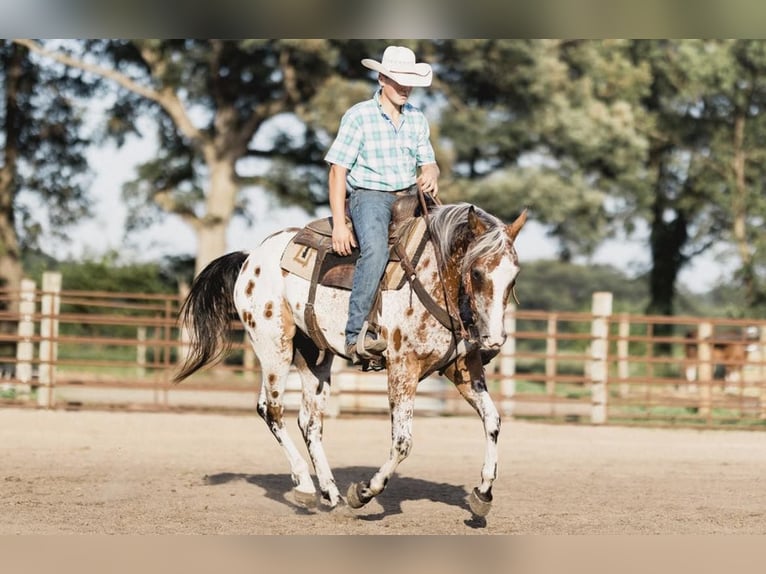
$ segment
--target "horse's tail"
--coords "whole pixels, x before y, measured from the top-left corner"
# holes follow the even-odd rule
[[[182,366],[173,378],[174,382],[178,383],[206,365],[219,361],[230,348],[231,342],[228,336],[232,315],[236,313],[233,296],[235,283],[241,268],[248,256],[246,252],[238,251],[221,256],[207,265],[193,281],[190,291],[179,312],[179,322],[182,328],[186,328],[189,336],[188,354]]]

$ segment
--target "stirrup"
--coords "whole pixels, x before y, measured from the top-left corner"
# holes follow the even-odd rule
[[[366,348],[366,343],[369,327],[368,321],[365,321],[356,340],[355,351],[359,358],[368,361],[380,358],[387,347],[387,342],[380,337],[376,337],[373,342],[378,345],[371,351]]]

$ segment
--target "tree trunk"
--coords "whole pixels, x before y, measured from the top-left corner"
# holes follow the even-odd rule
[[[24,48],[14,45],[8,58],[2,63],[5,68],[5,114],[3,164],[0,170],[0,284],[9,289],[19,289],[23,273],[21,263],[19,242],[15,227],[14,206],[18,182],[18,149],[23,115],[19,107],[19,97],[23,72]]]
[[[18,149],[23,118],[18,101],[23,71],[23,60],[25,56],[21,47],[13,46],[8,57],[2,64],[5,69],[5,113],[3,163],[0,169],[0,286],[11,291],[19,292],[23,273],[18,238],[15,227],[14,206],[18,182]],[[19,310],[19,297],[11,295],[6,302],[0,303],[0,308],[13,313]],[[0,344],[0,357],[15,357],[16,351],[15,342]],[[18,324],[14,321],[0,321],[0,333],[7,334],[15,333]]]
[[[656,172],[650,235],[649,239],[652,262],[649,279],[650,302],[647,307],[647,314],[673,315],[677,278],[684,262],[682,251],[688,238],[688,223],[686,214],[668,195],[665,168],[665,156],[668,149],[656,148],[650,152],[649,166]]]
[[[652,214],[650,238],[650,246],[652,261],[649,279],[650,301],[647,308],[647,314],[673,316],[678,275],[685,261],[682,252],[688,238],[688,219],[686,213],[666,197],[663,159],[658,159],[658,170]],[[672,324],[658,324],[654,326],[655,336],[672,336]],[[655,354],[668,354],[672,351],[669,343],[660,343],[655,346]]]
[[[739,109],[735,118],[734,128],[732,169],[734,177],[734,185],[732,191],[732,215],[733,219],[732,234],[741,262],[741,278],[745,294],[745,301],[748,308],[753,308],[757,302],[757,293],[755,275],[753,267],[753,256],[747,233],[747,189],[745,176],[746,164],[746,154],[744,146],[745,120],[745,113]]]
[[[688,236],[686,216],[682,211],[677,211],[671,220],[666,220],[665,210],[658,205],[661,201],[656,201],[650,237],[650,245],[652,257],[652,267],[650,273],[650,302],[646,311],[651,314],[673,315],[677,279],[684,262],[681,251],[686,242]]]
[[[206,201],[206,211],[204,216],[196,221],[195,229],[198,243],[195,264],[195,276],[201,272],[208,263],[225,253],[227,249],[226,237],[228,226],[235,210],[238,187],[235,179],[234,160],[212,159],[208,157],[207,164],[210,171],[209,188]]]

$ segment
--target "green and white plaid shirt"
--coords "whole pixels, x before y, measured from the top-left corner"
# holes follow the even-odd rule
[[[394,191],[409,187],[416,182],[417,167],[435,162],[435,155],[430,140],[430,130],[427,120],[421,111],[408,103],[404,103],[398,130],[393,124],[390,117],[383,110],[380,103],[380,89],[372,98],[352,106],[342,117],[338,133],[324,159],[327,163],[340,165],[349,169],[348,183],[353,187],[384,191]]]

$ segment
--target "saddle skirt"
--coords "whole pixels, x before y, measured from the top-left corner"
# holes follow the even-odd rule
[[[360,254],[359,249],[355,248],[351,254],[346,256],[337,255],[332,248],[332,217],[327,217],[310,222],[295,235],[285,248],[280,263],[283,270],[310,281],[316,280],[318,285],[348,290],[352,287],[355,264]],[[407,196],[396,201],[389,232],[389,259],[381,284],[381,290],[399,290],[407,279],[399,257],[394,248],[397,242],[404,247],[403,251],[415,267],[422,253],[428,239],[425,219],[417,214],[416,196]],[[346,223],[353,232],[352,222],[347,217]]]

